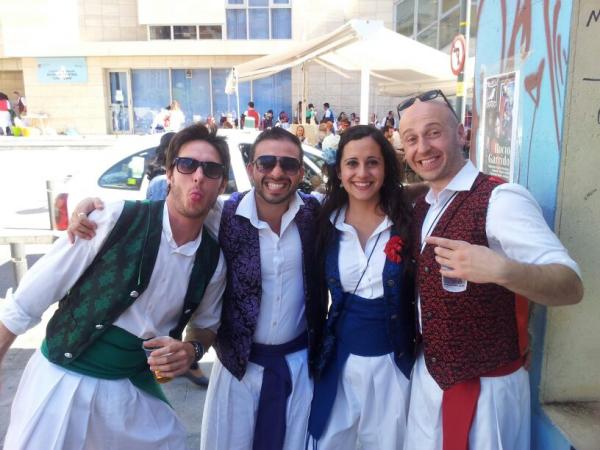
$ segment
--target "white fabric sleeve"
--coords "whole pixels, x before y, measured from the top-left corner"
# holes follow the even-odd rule
[[[42,258],[27,271],[14,294],[8,296],[0,308],[0,321],[13,333],[17,335],[22,334],[40,322],[42,315],[49,306],[63,298],[67,292],[76,282],[94,259],[121,214],[125,202],[107,204],[103,210],[96,210],[89,217],[98,225],[95,237],[90,240],[77,239],[72,246],[66,236],[61,237]]]
[[[567,266],[573,270],[581,277],[581,273],[578,265],[569,255],[566,249],[544,220],[540,206],[528,190],[521,185],[510,183],[500,185],[494,189],[490,198],[487,216],[486,231],[490,248],[501,253],[510,258],[519,262],[534,264],[559,264]]]
[[[195,328],[204,329],[209,329],[216,333],[220,324],[222,305],[222,299],[226,284],[226,267],[224,257],[221,251],[219,260],[214,273],[209,283],[206,288],[203,299],[190,320],[190,325]]]

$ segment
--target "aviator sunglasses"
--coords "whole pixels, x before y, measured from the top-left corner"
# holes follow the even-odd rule
[[[412,106],[417,99],[423,102],[429,101],[441,96],[456,118],[459,119],[454,109],[442,91],[438,89],[434,90],[431,90],[424,93],[407,99],[400,103],[397,107],[398,116],[400,117],[400,112]]]
[[[301,164],[299,160],[295,158],[286,156],[280,157],[269,155],[258,156],[252,163],[256,166],[258,171],[264,174],[270,173],[278,163],[282,171],[286,174],[290,176],[296,175],[299,171],[301,167]]]
[[[196,170],[200,166],[205,177],[212,179],[217,179],[223,177],[225,172],[224,164],[208,161],[199,161],[195,159],[187,157],[175,157],[173,164],[181,174],[193,174]]]

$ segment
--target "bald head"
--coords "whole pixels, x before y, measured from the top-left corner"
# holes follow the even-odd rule
[[[431,188],[437,192],[441,191],[463,167],[465,162],[462,152],[464,141],[464,127],[458,121],[452,110],[444,103],[433,100],[423,102],[418,100],[414,104],[402,112],[399,128],[407,162],[414,171],[425,180],[430,182]]]

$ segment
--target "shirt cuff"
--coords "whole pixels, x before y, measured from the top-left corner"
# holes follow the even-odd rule
[[[14,299],[11,290],[7,296],[0,309],[0,320],[9,331],[16,335],[24,334],[26,331],[38,324],[42,319],[38,317],[32,317],[26,313]]]

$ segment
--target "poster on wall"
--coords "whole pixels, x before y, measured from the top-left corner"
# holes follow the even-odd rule
[[[499,177],[509,182],[515,182],[515,169],[517,156],[518,90],[518,72],[510,72],[485,78],[483,88],[482,116],[481,121],[482,126],[478,152],[478,164],[479,170],[487,174]]]
[[[70,58],[37,58],[38,76],[38,80],[42,83],[83,83],[87,82],[87,63],[85,57],[72,57]]]

